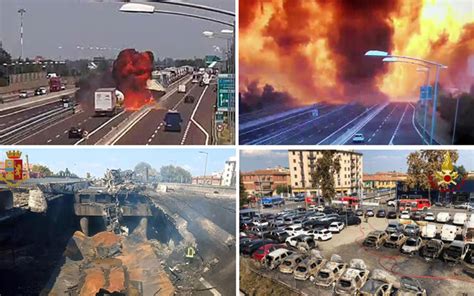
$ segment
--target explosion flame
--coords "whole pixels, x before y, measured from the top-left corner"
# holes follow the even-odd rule
[[[240,62],[240,88],[244,104],[257,105],[256,94],[262,95],[265,86],[269,86],[279,95],[278,104],[281,100],[281,94],[286,94],[288,102],[294,105],[310,104],[323,101],[338,103],[358,102],[368,104],[389,100],[417,101],[420,86],[426,77],[416,71],[416,66],[398,63],[386,64],[379,58],[364,57],[366,50],[377,49],[400,55],[411,56],[435,61],[447,65],[448,69],[441,72],[441,83],[443,87],[467,91],[474,82],[473,71],[468,69],[468,61],[474,53],[474,0],[424,0],[418,1],[384,0],[375,1],[357,0],[325,1],[315,0],[240,0],[239,4],[240,26],[239,48]],[[431,84],[434,80],[434,68],[431,72]]]
[[[147,82],[151,77],[151,73],[153,69],[154,58],[153,53],[148,51],[140,53],[134,49],[125,49],[119,53],[119,54],[113,65],[113,77],[117,85],[117,87],[124,95],[124,107],[128,110],[136,110],[153,101],[152,93],[147,88]]]

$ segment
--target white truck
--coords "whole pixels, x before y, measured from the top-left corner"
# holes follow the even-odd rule
[[[114,88],[100,88],[95,91],[94,98],[94,108],[96,116],[103,116],[101,115],[111,116],[115,115],[118,101],[116,89]]]
[[[455,240],[457,233],[457,228],[455,225],[445,224],[442,226],[441,235],[441,239],[444,241],[448,241],[450,242]]]
[[[453,224],[456,225],[464,225],[466,223],[467,219],[467,214],[465,213],[455,213],[453,219]]]
[[[421,237],[424,238],[434,238],[436,237],[437,229],[435,224],[428,223],[428,224],[420,226],[421,232]]]

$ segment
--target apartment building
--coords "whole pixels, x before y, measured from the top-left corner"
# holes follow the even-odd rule
[[[289,170],[284,168],[273,168],[269,169],[265,169],[248,172],[241,173],[240,177],[244,187],[247,193],[252,194],[272,195],[277,192],[275,192],[278,186],[286,186],[290,185]]]
[[[406,181],[407,175],[403,173],[397,172],[378,172],[374,174],[363,174],[364,189],[395,189],[399,181]]]
[[[289,150],[288,152],[290,175],[292,191],[296,193],[300,192],[312,194],[320,194],[320,189],[313,187],[313,173],[315,172],[317,160],[322,157],[322,150]],[[362,186],[363,164],[363,154],[351,151],[336,150],[336,154],[340,159],[341,170],[334,174],[335,186],[336,192],[342,194],[350,194],[356,192]]]

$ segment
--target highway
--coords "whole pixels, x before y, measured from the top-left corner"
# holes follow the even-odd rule
[[[87,102],[78,101],[79,105],[74,109],[64,107],[60,100],[61,96],[75,93],[77,89],[64,91],[7,103],[0,105],[0,144],[29,145],[91,145],[95,144],[138,145],[181,145],[212,144],[212,133],[214,110],[217,98],[215,91],[216,85],[214,79],[208,87],[201,87],[190,82],[188,74],[168,87],[166,94],[153,92],[156,103],[152,106],[145,106],[142,110],[128,111],[119,109],[113,117],[104,116],[96,117],[92,104],[86,103],[93,100],[93,90],[87,90],[81,97],[86,98]],[[163,126],[164,116],[169,109],[177,110],[182,116],[181,132],[165,132]],[[73,126],[87,131],[88,136],[83,138],[69,138],[69,130]],[[177,85],[187,80],[187,94],[177,92]],[[195,99],[193,103],[184,102],[185,95],[192,95]],[[130,120],[138,116],[139,120]],[[123,126],[125,131],[120,132]]]
[[[287,111],[285,116],[271,115],[270,120],[260,119],[261,123],[256,122],[253,126],[248,124],[241,128],[239,138],[241,144],[252,145],[277,145],[281,144],[292,145],[344,145],[368,145],[423,145],[420,128],[415,125],[414,113],[415,107],[411,103],[392,102],[368,106],[364,106],[357,104],[337,105],[319,104],[313,109],[317,108],[319,112],[316,117],[310,109],[301,109],[291,113]],[[364,143],[353,143],[352,138],[357,133],[362,133],[365,139]]]
[[[214,112],[214,106],[216,103],[215,83],[214,81],[208,86],[202,87],[195,83],[187,82],[186,87],[187,93],[182,93],[174,92],[169,96],[161,100],[157,107],[150,108],[137,123],[130,126],[126,132],[119,137],[113,140],[111,144],[116,145],[182,145],[211,144],[210,140],[212,125],[212,119]],[[164,130],[164,117],[168,110],[175,110],[179,112],[183,120],[180,132],[172,132]],[[188,95],[194,97],[194,103],[184,102],[184,98]]]

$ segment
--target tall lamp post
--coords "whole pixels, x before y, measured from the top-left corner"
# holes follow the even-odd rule
[[[23,17],[26,12],[26,10],[22,8],[18,10],[18,12],[20,15],[20,40],[21,52],[20,59],[23,59],[24,54],[23,39]]]
[[[457,122],[458,112],[459,104],[459,100],[460,96],[458,96],[456,102],[456,108],[454,120],[453,127],[453,131],[451,144],[454,145],[455,135]]]
[[[430,67],[426,66],[426,64],[420,62],[412,61],[405,60],[394,57],[387,57],[382,60],[384,62],[397,62],[411,64],[421,66],[415,70],[417,70],[417,72],[425,72],[426,74],[425,86],[429,86]],[[425,138],[426,131],[427,109],[427,102],[426,100],[423,102],[424,106],[424,110],[423,129],[423,142],[427,144],[428,142]]]
[[[207,168],[208,152],[200,151],[199,152],[200,154],[204,154],[206,155],[205,159],[204,174],[204,180],[206,183],[206,176]]]
[[[231,26],[229,27],[234,27],[233,23],[197,14],[181,12],[176,11],[160,10],[156,9],[155,6],[151,5],[136,3],[127,3],[121,6],[120,11],[130,13],[140,13],[155,14],[153,13],[161,14],[165,14],[181,16],[199,19],[217,23],[224,25]]]
[[[436,66],[436,73],[434,93],[433,110],[432,115],[432,119],[430,139],[430,145],[434,144],[433,143],[433,138],[435,130],[436,120],[437,99],[438,95],[438,91],[439,73],[440,69],[444,69],[449,68],[442,64],[435,62],[413,57],[396,55],[392,55],[387,52],[383,51],[375,50],[370,50],[365,53],[365,56],[379,57],[390,58],[390,57],[395,58],[402,60],[414,61],[424,63],[422,64],[427,65]]]

